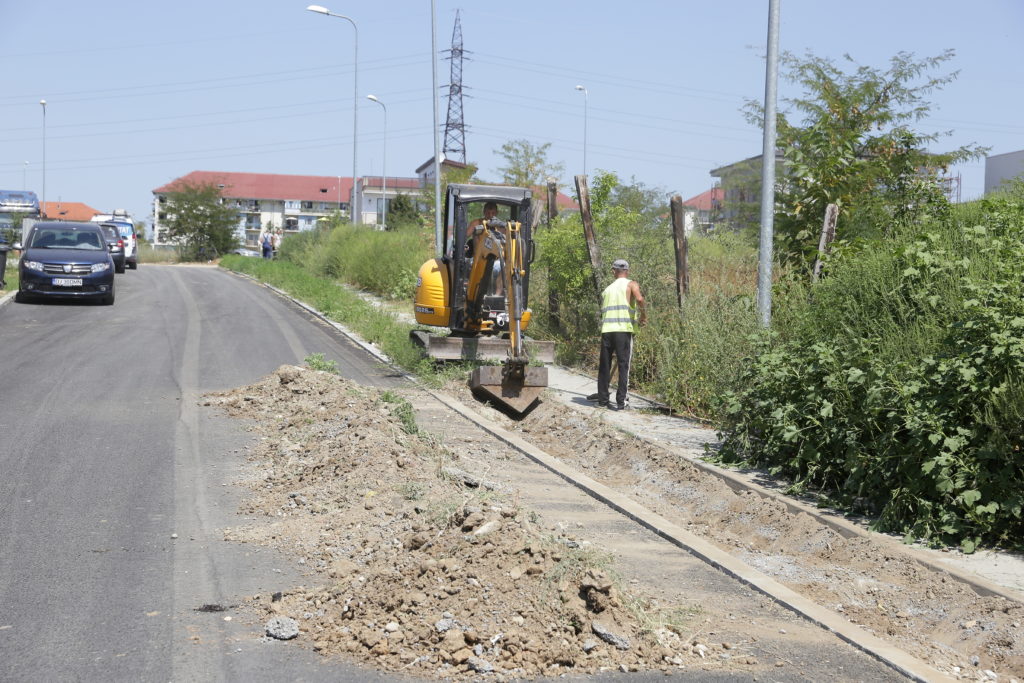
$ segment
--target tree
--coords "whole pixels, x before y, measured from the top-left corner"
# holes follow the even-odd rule
[[[471,163],[461,168],[441,165],[441,176],[442,180],[440,194],[443,209],[444,199],[447,192],[447,186],[451,183],[458,184],[480,182],[475,175],[478,167]],[[431,218],[431,226],[433,225],[434,205],[435,197],[434,186],[431,182],[423,186],[421,193],[422,203]]]
[[[849,71],[829,59],[808,54],[801,58],[789,53],[782,55],[783,77],[803,87],[804,95],[786,100],[791,111],[778,114],[778,147],[783,153],[775,222],[780,258],[813,260],[826,205],[833,202],[839,208],[838,234],[847,238],[874,238],[923,213],[943,209],[944,201],[938,188],[940,176],[951,163],[980,156],[985,150],[973,145],[937,154],[926,150],[944,134],[926,134],[912,130],[912,124],[926,118],[931,107],[925,96],[953,81],[958,73],[930,74],[955,56],[951,49],[937,56],[919,59],[903,51],[894,56],[885,70],[856,64],[848,54],[844,58],[850,65]],[[762,106],[748,101],[746,108],[749,120],[763,123]]]
[[[391,229],[395,229],[418,228],[422,226],[422,218],[414,202],[406,194],[398,194],[389,204],[388,216]]]
[[[498,168],[504,184],[520,187],[533,187],[546,185],[548,177],[559,177],[564,171],[564,164],[560,163],[555,164],[548,161],[547,156],[551,143],[535,146],[526,139],[517,139],[505,143],[500,150],[494,150],[505,159],[505,165]]]
[[[219,254],[226,254],[239,246],[235,231],[239,221],[237,211],[223,204],[220,187],[212,183],[196,183],[184,181],[176,184],[173,190],[167,193],[167,226],[169,239],[181,245],[185,258],[197,258],[214,250]]]

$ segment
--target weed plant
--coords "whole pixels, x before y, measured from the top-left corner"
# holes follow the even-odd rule
[[[324,353],[315,353],[306,357],[304,361],[307,366],[313,370],[327,372],[333,374],[338,374],[338,367],[336,361],[330,359],[326,359]]]

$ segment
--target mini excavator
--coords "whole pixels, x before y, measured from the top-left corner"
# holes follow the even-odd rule
[[[432,335],[417,329],[411,333],[414,341],[424,347],[428,356],[441,360],[503,360],[501,365],[483,365],[473,370],[469,383],[476,397],[494,402],[521,416],[530,410],[548,383],[548,368],[529,364],[531,360],[554,362],[554,343],[524,339],[531,316],[528,301],[530,267],[534,254],[531,225],[531,190],[523,188],[458,184],[448,184],[445,200],[444,254],[423,264],[418,273],[414,313],[419,324],[449,328],[448,336]],[[470,220],[471,216],[484,216],[484,207],[494,204],[489,217]]]

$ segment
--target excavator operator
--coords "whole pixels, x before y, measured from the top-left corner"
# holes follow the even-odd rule
[[[474,237],[474,230],[480,226],[487,225],[489,221],[497,217],[498,207],[496,202],[490,201],[484,203],[483,216],[470,222],[468,226],[469,230],[469,241],[467,245],[467,253],[472,254],[472,241]],[[489,294],[503,296],[504,290],[502,267],[500,260],[495,260],[493,266],[493,272]],[[502,242],[506,236],[505,226],[501,225],[492,229]]]

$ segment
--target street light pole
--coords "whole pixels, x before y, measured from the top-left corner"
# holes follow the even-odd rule
[[[386,192],[387,188],[386,162],[387,146],[387,108],[385,104],[374,95],[370,94],[366,98],[375,102],[382,106],[384,113],[383,159],[382,164],[383,171],[382,188],[383,201],[382,199],[383,210],[382,228],[387,229],[386,217],[387,215],[387,196]]]
[[[43,117],[42,121],[43,125],[43,142],[42,181],[42,204],[41,217],[46,218],[46,204],[45,200],[46,196],[46,103],[45,98],[39,102],[42,107],[42,113]]]
[[[346,20],[352,25],[354,32],[354,68],[353,105],[353,160],[352,183],[353,181],[351,220],[354,225],[360,224],[359,216],[361,212],[360,205],[359,188],[357,171],[358,110],[358,29],[354,20],[347,16],[334,13],[322,6],[316,5],[310,5],[306,9],[312,12]]]
[[[27,191],[27,173],[29,161],[25,160],[23,168],[23,191]]]
[[[583,155],[583,170],[585,176],[587,173],[587,130],[588,108],[589,93],[586,87],[582,85],[576,85],[575,90],[583,92],[585,97],[584,112],[584,132]]]
[[[442,233],[441,179],[441,159],[439,119],[437,60],[436,25],[436,0],[431,0],[432,77],[433,91],[433,130],[435,193],[435,243],[436,253],[440,255],[444,249]]]

